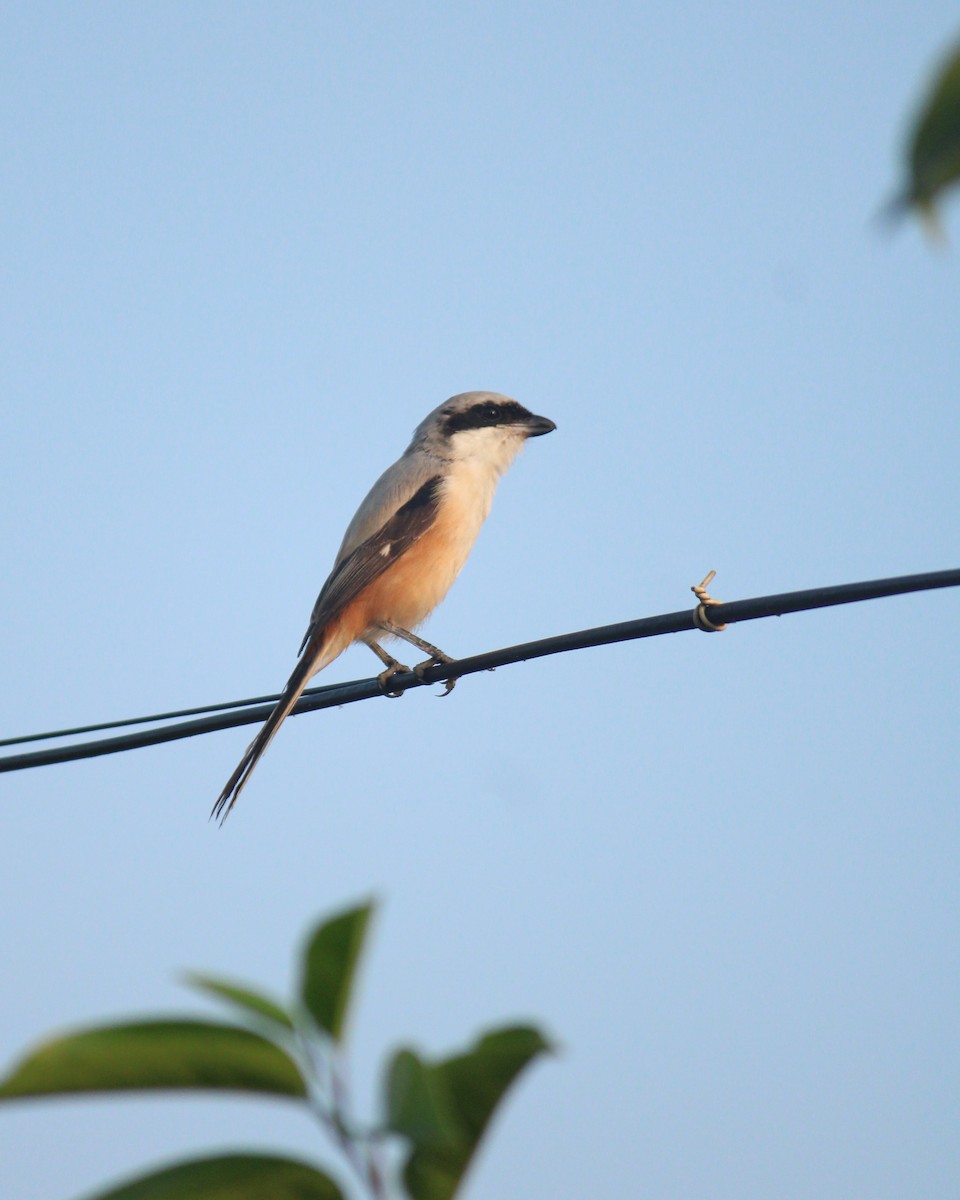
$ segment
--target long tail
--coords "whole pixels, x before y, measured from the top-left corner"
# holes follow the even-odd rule
[[[285,719],[293,709],[312,676],[335,659],[345,647],[336,645],[335,637],[327,635],[329,630],[317,630],[289,679],[274,708],[250,745],[220,794],[211,811],[211,819],[217,819],[222,826],[254,768]]]

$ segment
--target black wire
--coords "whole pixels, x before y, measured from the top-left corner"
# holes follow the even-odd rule
[[[138,724],[176,717],[210,713],[192,720],[136,733],[0,758],[0,773],[118,752],[265,720],[278,697],[267,696],[71,730],[20,739],[8,739],[5,744]],[[422,679],[411,671],[393,678],[390,686],[398,692],[446,680],[453,669],[457,678],[517,662],[590,647],[696,629],[693,608],[556,636],[484,653],[426,669]],[[709,606],[709,619],[714,625],[728,624],[921,591],[960,586],[960,569],[796,591]],[[300,698],[291,716],[384,695],[376,678],[310,689]]]
[[[275,704],[280,694],[274,694],[177,710],[140,717],[85,725],[60,730],[0,739],[0,747],[50,740],[89,733],[152,723],[159,721],[230,710],[265,703]],[[331,686],[344,686],[342,685],[326,685],[322,687],[305,689],[303,695],[310,695],[326,690]]]

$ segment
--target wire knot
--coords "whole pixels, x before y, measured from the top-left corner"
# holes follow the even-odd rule
[[[700,602],[693,614],[694,625],[699,629],[705,632],[721,632],[727,628],[726,624],[717,625],[711,621],[707,614],[708,606],[719,606],[723,602],[713,598],[707,593],[707,588],[717,574],[712,569],[700,584],[692,586],[691,589]]]

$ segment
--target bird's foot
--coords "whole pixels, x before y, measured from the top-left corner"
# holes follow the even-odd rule
[[[389,698],[399,698],[404,694],[403,690],[395,690],[391,689],[391,682],[395,676],[409,672],[410,668],[405,665],[395,661],[388,668],[378,675],[378,683],[385,696]]]
[[[446,665],[455,661],[438,649],[430,658],[416,665],[413,669],[413,673],[422,681],[425,671],[433,666]],[[456,685],[458,677],[451,676],[442,681],[436,681],[444,683],[444,691],[439,694],[441,698],[450,694]]]

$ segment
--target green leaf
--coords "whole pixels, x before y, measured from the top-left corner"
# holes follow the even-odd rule
[[[215,977],[197,973],[189,973],[185,978],[189,985],[235,1005],[246,1011],[282,1026],[288,1031],[294,1031],[293,1021],[279,1003],[268,997],[245,986],[238,985]]]
[[[343,1200],[343,1193],[329,1177],[307,1163],[274,1155],[235,1154],[194,1160],[178,1164],[129,1181],[114,1189],[89,1196],[85,1200],[265,1200]]]
[[[928,215],[932,215],[934,200],[944,188],[960,179],[960,45],[951,51],[935,75],[915,121],[907,145],[908,182],[904,201],[915,206]]]
[[[430,1077],[427,1083],[417,1080],[415,1072],[410,1072],[411,1084],[403,1079],[404,1072],[410,1071],[409,1060],[400,1064],[401,1054],[394,1059],[388,1082],[389,1128],[409,1138],[413,1144],[404,1166],[403,1179],[411,1200],[449,1200],[454,1196],[493,1114],[514,1079],[533,1058],[551,1048],[536,1028],[519,1026],[505,1028],[483,1036],[467,1053],[419,1067]],[[425,1095],[430,1097],[429,1106],[422,1101]],[[412,1052],[403,1052],[418,1063]]]
[[[43,1044],[24,1059],[0,1085],[0,1100],[34,1096],[94,1092],[166,1089],[226,1089],[296,1097],[306,1096],[306,1086],[296,1063],[274,1043],[249,1030],[212,1022],[190,1021],[155,1021],[100,1027],[69,1034]]]
[[[387,1083],[387,1124],[389,1129],[406,1137],[415,1144],[441,1146],[461,1140],[462,1135],[446,1089],[435,1069],[425,1064],[417,1054],[410,1050],[401,1050],[394,1057],[388,1070]]]
[[[300,992],[303,1003],[318,1025],[336,1041],[341,1040],[356,967],[373,907],[372,901],[345,912],[321,924],[312,935],[305,950]]]

